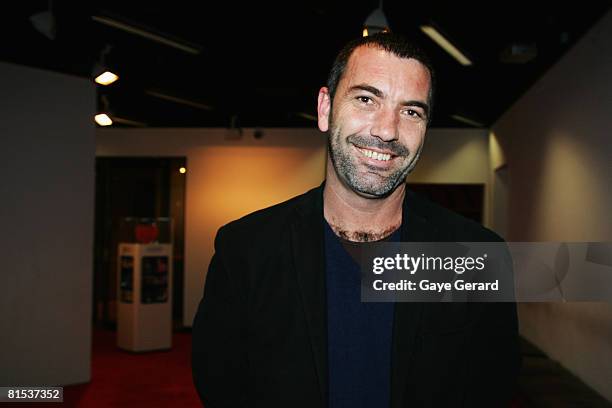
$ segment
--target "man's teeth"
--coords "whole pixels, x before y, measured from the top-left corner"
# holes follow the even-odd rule
[[[368,157],[371,158],[382,161],[386,161],[390,160],[391,156],[390,154],[384,154],[369,150],[365,149],[360,149],[363,154]]]

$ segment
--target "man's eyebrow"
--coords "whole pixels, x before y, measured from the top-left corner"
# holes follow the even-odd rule
[[[369,92],[376,96],[380,98],[384,97],[384,93],[382,91],[375,87],[370,85],[364,84],[360,84],[350,87],[348,92],[352,92],[358,90]]]

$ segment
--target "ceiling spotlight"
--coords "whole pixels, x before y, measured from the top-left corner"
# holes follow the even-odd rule
[[[424,25],[419,28],[435,42],[461,64],[465,66],[469,66],[473,64],[464,54],[431,25]]]
[[[180,167],[179,171],[181,174],[185,174],[186,172],[186,168],[184,167]]]
[[[100,126],[109,126],[113,124],[113,122],[111,118],[105,113],[102,113],[95,115],[94,119],[96,123]]]
[[[98,109],[99,113],[94,116],[94,121],[100,126],[109,126],[113,124],[113,120],[111,118],[111,111],[109,108],[109,103],[107,95],[101,95],[100,100],[100,105]]]
[[[107,60],[108,55],[112,49],[112,45],[106,44],[100,52],[99,58],[94,65],[92,72],[92,76],[95,82],[101,85],[109,85],[113,83],[119,79],[119,76],[110,69],[108,65]]]
[[[367,18],[364,24],[362,35],[364,37],[370,36],[379,33],[385,33],[391,31],[388,23],[383,11],[383,5],[381,0],[379,4],[379,7],[372,11],[372,12]]]
[[[119,77],[114,73],[110,71],[107,70],[95,77],[94,81],[99,84],[102,85],[109,85],[119,79]]]

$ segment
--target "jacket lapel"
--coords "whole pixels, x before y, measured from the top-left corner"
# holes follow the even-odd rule
[[[327,384],[328,378],[327,369],[327,312],[325,270],[323,234],[323,185],[310,191],[297,203],[295,216],[291,226],[291,236],[294,265],[301,294],[301,298],[305,313],[318,378],[321,397],[321,407],[325,407],[327,403]]]
[[[411,377],[410,373],[412,354],[415,349],[416,339],[423,309],[423,303],[403,302],[398,302],[395,306],[392,352],[391,391],[391,408],[403,407],[404,395],[408,381]],[[401,242],[435,242],[437,238],[437,230],[419,210],[415,202],[419,198],[407,191],[404,199],[401,232]]]

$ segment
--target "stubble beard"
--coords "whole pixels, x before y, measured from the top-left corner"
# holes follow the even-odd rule
[[[377,138],[363,136],[358,134],[349,135],[343,141],[340,127],[335,125],[330,117],[330,129],[328,133],[328,149],[332,163],[338,177],[352,190],[360,195],[371,198],[383,198],[388,196],[400,186],[416,165],[420,156],[424,143],[421,143],[416,153],[404,166],[394,169],[387,175],[381,174],[382,170],[373,166],[367,166],[370,177],[365,176],[359,172],[359,164],[354,156],[350,151],[351,142],[357,142],[360,147],[376,147],[382,149],[390,150],[397,156],[412,157],[408,148],[396,141],[392,142],[384,142]]]

